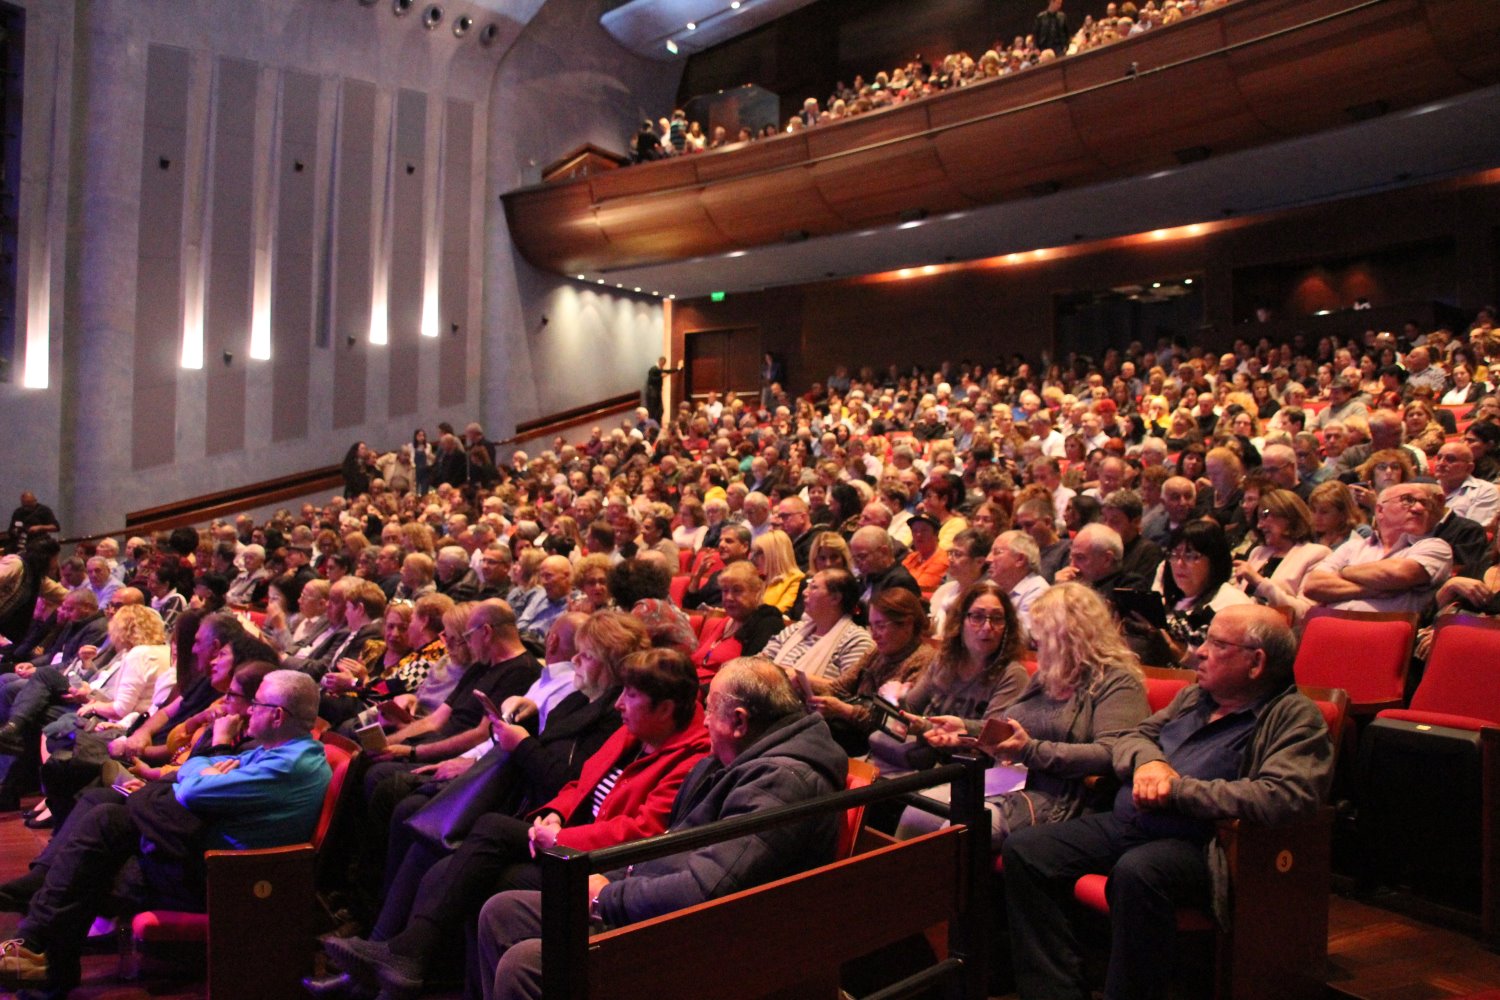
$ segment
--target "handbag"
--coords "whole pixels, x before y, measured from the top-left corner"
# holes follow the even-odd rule
[[[510,753],[497,745],[466,771],[448,782],[425,804],[405,820],[405,825],[418,841],[449,853],[457,848],[480,816],[495,810],[514,783],[513,773],[505,770]]]
[[[882,775],[888,776],[932,768],[942,761],[942,753],[919,737],[909,736],[904,739],[899,739],[882,730],[877,730],[869,736],[870,759],[879,766]]]

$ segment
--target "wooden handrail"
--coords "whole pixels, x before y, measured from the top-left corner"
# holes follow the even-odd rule
[[[571,426],[599,419],[633,409],[640,404],[640,393],[632,392],[516,424],[517,435],[496,442],[500,445],[510,445],[544,436]]]
[[[304,471],[127,513],[124,528],[61,539],[64,545],[122,535],[142,535],[200,523],[280,501],[343,486],[340,466],[334,465]],[[639,404],[639,393],[631,392],[517,424],[517,434],[497,443],[508,445],[550,434],[570,426],[593,421],[632,409]]]
[[[127,513],[124,528],[61,539],[64,545],[122,535],[148,535],[155,532],[191,525],[307,494],[342,487],[343,482],[339,465],[308,470]]]

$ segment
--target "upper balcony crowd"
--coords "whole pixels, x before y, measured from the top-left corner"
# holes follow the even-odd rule
[[[967,51],[952,52],[935,61],[917,56],[903,65],[878,71],[868,80],[857,74],[850,85],[841,80],[827,98],[806,97],[800,110],[779,126],[772,121],[756,129],[744,124],[733,137],[723,125],[709,127],[677,108],[670,117],[644,121],[631,142],[631,160],[641,162],[723,148],[831,123],[1017,73],[1055,59],[1093,50],[1225,5],[1232,0],[1147,0],[1142,4],[1109,2],[1099,16],[1086,15],[1080,24],[1071,22],[1061,0],[1049,0],[1048,8],[1037,15],[1031,33],[1014,37],[1009,44],[998,39],[976,59]]]

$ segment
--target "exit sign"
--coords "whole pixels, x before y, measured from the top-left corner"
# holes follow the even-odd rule
[[[710,295],[711,301],[716,303],[724,301],[726,293],[722,291],[713,291]]]

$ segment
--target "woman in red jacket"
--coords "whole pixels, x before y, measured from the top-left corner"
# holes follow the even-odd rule
[[[391,998],[420,996],[432,959],[450,943],[463,940],[463,931],[491,895],[511,888],[540,889],[541,881],[537,855],[556,844],[584,851],[610,846],[664,832],[675,796],[688,773],[709,751],[709,740],[697,698],[698,678],[692,663],[676,649],[654,649],[630,655],[621,668],[622,691],[617,704],[624,725],[584,764],[579,778],[565,786],[552,801],[533,812],[531,823],[496,813],[481,818],[456,852],[436,863],[422,878],[406,928],[385,942],[357,938],[329,939],[324,945],[333,963],[344,970],[352,982]]]

